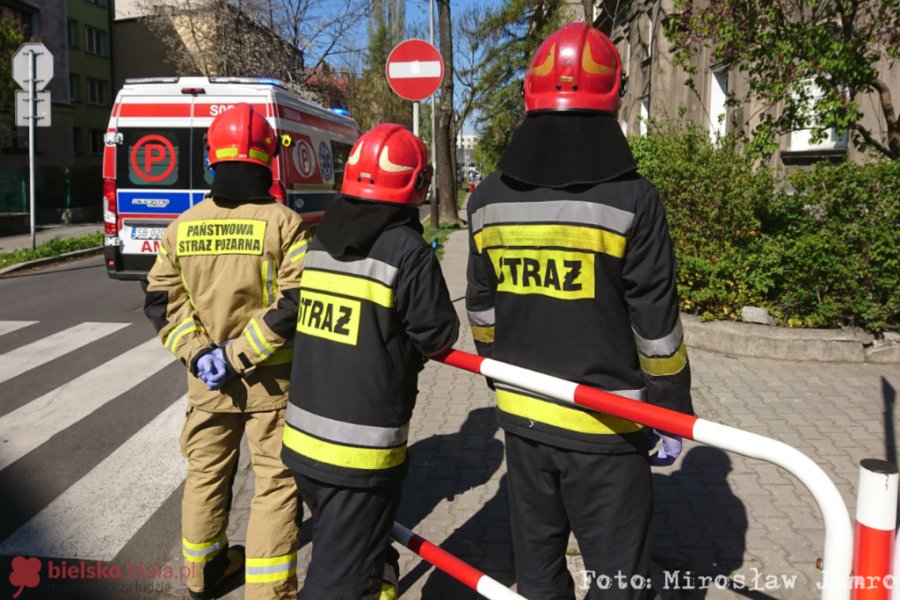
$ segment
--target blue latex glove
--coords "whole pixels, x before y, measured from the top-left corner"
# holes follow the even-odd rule
[[[207,378],[210,376],[212,367],[213,359],[212,353],[211,351],[204,354],[199,358],[197,359],[195,367],[196,371],[195,375],[205,383]]]
[[[198,377],[206,384],[209,390],[218,390],[228,381],[235,377],[236,374],[229,364],[221,347],[213,350],[198,359],[197,364]],[[205,357],[210,357],[210,361],[202,363],[209,366],[204,372],[201,366],[201,362]]]
[[[679,436],[674,436],[657,430],[653,430],[654,445],[658,440],[660,443],[659,448],[650,457],[650,462],[652,466],[671,466],[682,452],[682,438]]]

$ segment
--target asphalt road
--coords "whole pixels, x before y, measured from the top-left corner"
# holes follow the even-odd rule
[[[109,280],[99,255],[0,281],[0,597],[9,597],[22,587],[21,600],[40,598],[161,598],[160,593],[145,593],[147,586],[167,583],[161,577],[148,578],[150,566],[180,568],[180,499],[185,467],[177,443],[185,407],[186,382],[182,368],[163,349],[142,310],[143,296],[138,283]],[[104,565],[106,581],[64,578],[65,568]],[[13,565],[16,556],[40,558],[41,564],[37,582],[21,560]]]

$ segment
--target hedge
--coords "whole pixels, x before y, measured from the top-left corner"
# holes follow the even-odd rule
[[[703,130],[692,125],[682,129],[656,126],[645,136],[629,139],[641,172],[657,186],[665,204],[678,262],[678,285],[683,310],[708,319],[739,319],[741,306],[752,305],[768,309],[783,325],[811,327],[860,326],[874,333],[898,329],[900,319],[900,161],[886,161],[867,164],[821,164],[789,175],[774,173],[768,165],[758,165],[742,154],[737,138],[728,135],[713,144]]]

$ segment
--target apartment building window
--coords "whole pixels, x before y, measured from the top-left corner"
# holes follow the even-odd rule
[[[653,42],[654,28],[652,12],[648,10],[647,15],[647,31],[646,54],[647,58],[652,57],[653,47]]]
[[[89,129],[90,155],[98,155],[102,154],[104,144],[103,139],[104,131],[100,129]]]
[[[103,56],[106,55],[106,49],[107,45],[105,32],[85,25],[85,50],[90,53]]]
[[[70,73],[69,76],[69,98],[70,102],[81,102],[80,76],[78,74]]]
[[[79,48],[78,22],[70,19],[67,23],[67,42],[69,48]]]
[[[83,154],[84,150],[83,139],[83,133],[81,127],[73,127],[73,149],[75,154],[79,155]]]
[[[726,134],[727,130],[728,70],[720,69],[715,70],[710,70],[709,76],[710,86],[708,111],[709,117],[709,133],[711,141],[715,141]]]
[[[92,104],[104,105],[108,104],[109,90],[108,82],[88,77],[87,80],[88,98],[88,102]]]

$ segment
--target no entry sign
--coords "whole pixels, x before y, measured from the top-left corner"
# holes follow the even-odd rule
[[[432,95],[440,85],[444,74],[444,66],[439,52],[434,46],[423,40],[413,39],[399,43],[391,52],[386,62],[386,75],[390,86],[400,97],[413,101],[419,101]]]

